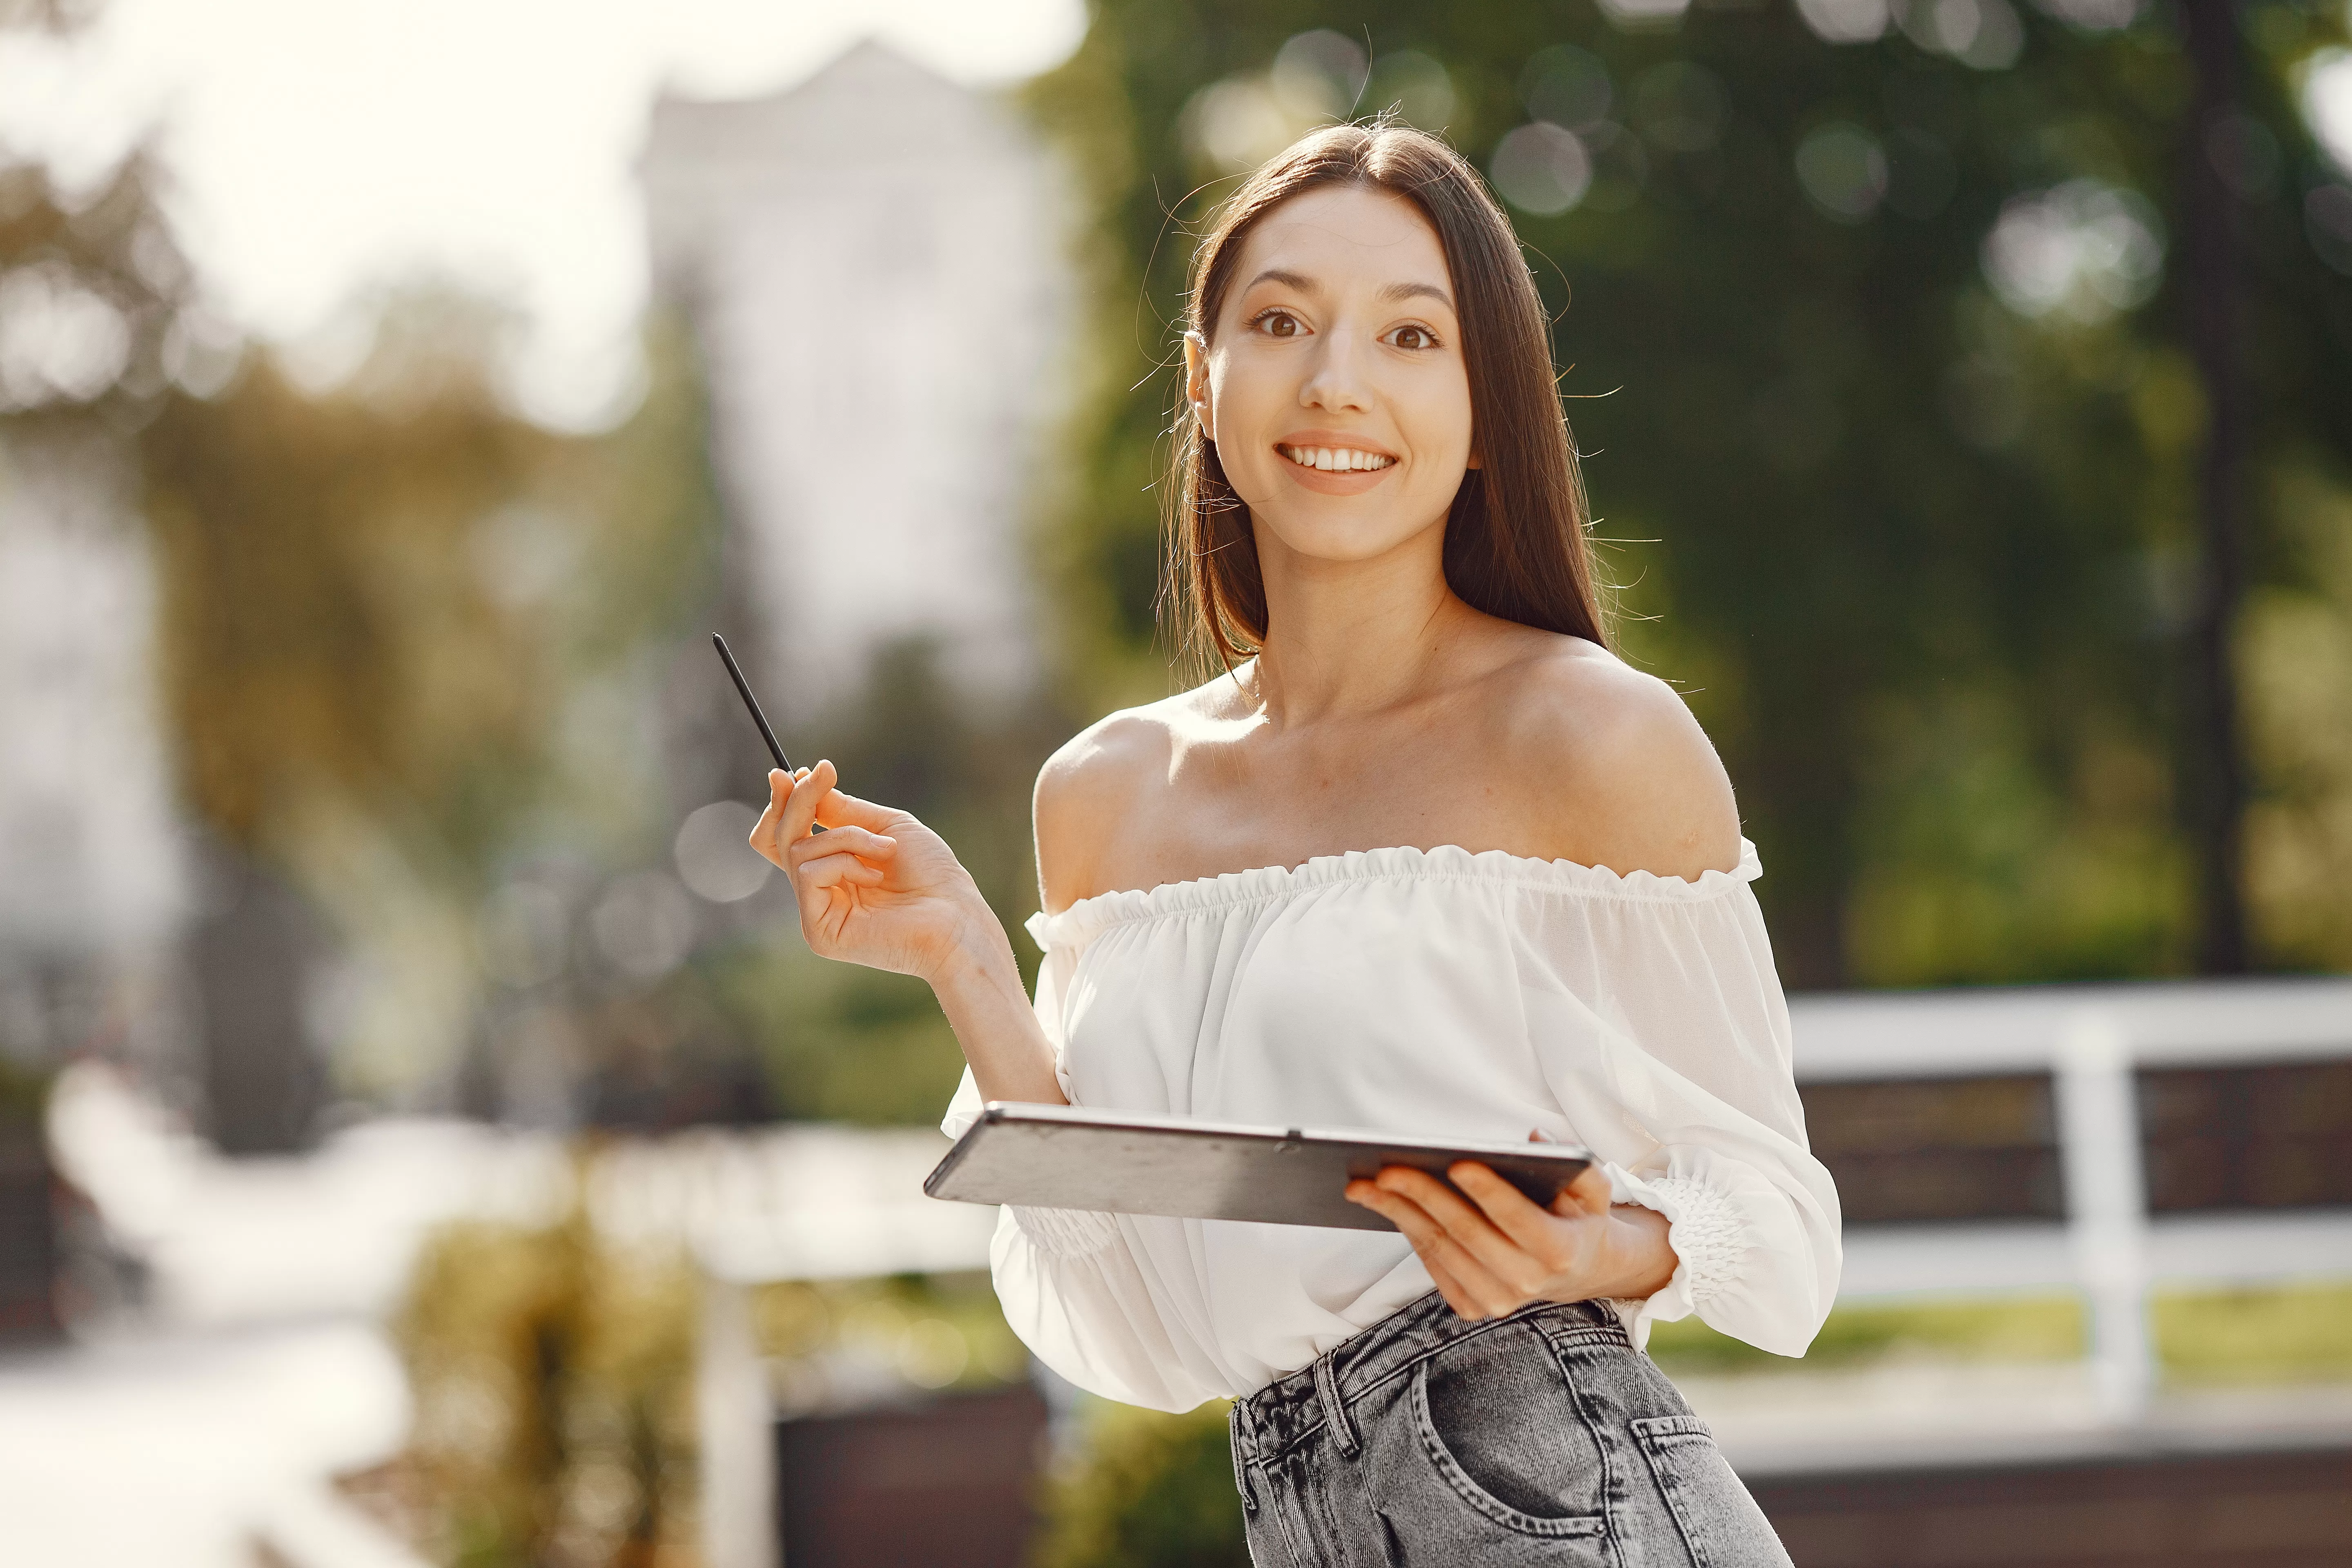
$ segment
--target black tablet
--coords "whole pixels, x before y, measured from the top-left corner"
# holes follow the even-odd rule
[[[926,1180],[923,1190],[931,1197],[963,1202],[1372,1230],[1392,1230],[1387,1219],[1344,1198],[1346,1183],[1391,1165],[1411,1166],[1439,1177],[1457,1161],[1486,1164],[1538,1205],[1548,1205],[1591,1161],[1587,1151],[1558,1143],[1462,1142],[1368,1131],[1259,1127],[1162,1116],[1108,1113],[1073,1106],[991,1102]]]

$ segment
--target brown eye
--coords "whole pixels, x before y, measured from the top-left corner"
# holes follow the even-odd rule
[[[1297,333],[1298,324],[1293,317],[1277,313],[1266,319],[1265,328],[1268,334],[1280,338],[1295,337]]]
[[[1411,350],[1420,350],[1433,346],[1435,341],[1424,328],[1409,325],[1398,329],[1392,335],[1392,340],[1397,347]]]

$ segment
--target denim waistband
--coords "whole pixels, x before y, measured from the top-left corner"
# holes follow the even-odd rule
[[[1531,1321],[1555,1343],[1599,1340],[1632,1346],[1615,1310],[1598,1300],[1572,1303],[1536,1302],[1507,1316],[1473,1321],[1457,1316],[1434,1290],[1354,1335],[1305,1367],[1280,1378],[1237,1403],[1233,1423],[1242,1447],[1253,1459],[1272,1459],[1328,1423],[1337,1426],[1342,1449],[1352,1453],[1357,1443],[1344,1407],[1440,1350],[1505,1325]]]

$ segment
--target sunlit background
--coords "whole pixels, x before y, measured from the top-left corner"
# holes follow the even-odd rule
[[[1029,1363],[986,1289],[987,1213],[920,1198],[959,1058],[920,984],[810,959],[780,885],[744,845],[767,760],[707,645],[730,637],[793,751],[945,832],[1010,928],[1036,907],[1025,804],[1039,761],[1094,716],[1170,689],[1155,487],[1171,408],[1171,340],[1192,237],[1237,175],[1318,123],[1385,111],[1450,137],[1503,197],[1543,286],[1629,658],[1683,689],[1731,767],[1793,1012],[1809,1123],[1847,1204],[1847,1291],[1811,1356],[1783,1363],[1685,1323],[1656,1346],[1807,1568],[1928,1563],[2320,1564],[2352,1541],[2352,21],[2314,0],[1455,0],[1445,6],[1162,0],[341,5],[285,0],[0,0],[0,1539],[6,1560],[49,1564],[1222,1564],[1245,1562],[1220,1409],[1162,1418],[1091,1402]]]

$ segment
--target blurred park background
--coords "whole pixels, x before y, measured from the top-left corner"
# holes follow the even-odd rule
[[[1685,692],[1738,785],[1822,1145],[1883,1251],[1811,1359],[1785,1370],[1692,1328],[1661,1344],[1745,1471],[1785,1474],[1804,1563],[2340,1562],[2352,1512],[2352,30],[2336,0],[1259,0],[510,6],[0,0],[0,1509],[40,1563],[656,1564],[887,1562],[1241,1563],[1221,1421],[1107,1411],[1032,1373],[979,1279],[987,1224],[915,1196],[960,1058],[921,984],[810,959],[780,885],[744,847],[767,762],[707,645],[729,635],[794,754],[940,828],[1012,928],[1036,907],[1025,811],[1036,765],[1082,723],[1171,688],[1156,510],[1189,239],[1240,174],[1319,122],[1384,111],[1444,134],[1490,174],[1543,286],[1629,658]],[[1967,1531],[1850,1530],[1871,1432],[1977,1478]],[[2161,1522],[2166,1472],[2102,1464],[2188,1432],[2262,1483],[2221,1546]],[[2149,1213],[2242,1218],[2163,1245],[2268,1258],[2162,1289]],[[2114,1080],[2128,1194],[2100,1210],[2099,1086]],[[934,1505],[966,1521],[950,1546],[874,1545]]]

